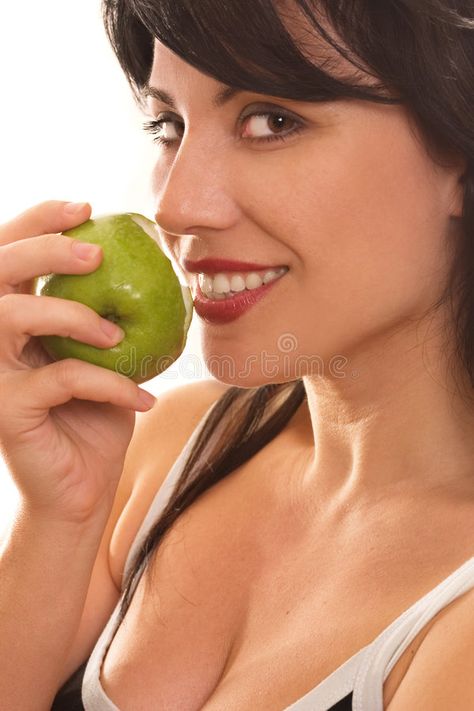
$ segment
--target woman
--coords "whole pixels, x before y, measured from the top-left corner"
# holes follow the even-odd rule
[[[97,316],[73,303],[32,301],[26,282],[44,269],[84,273],[97,267],[100,255],[74,262],[68,238],[55,234],[89,218],[90,206],[68,217],[57,202],[35,207],[2,227],[2,391],[6,405],[1,432],[2,445],[23,500],[1,559],[0,601],[11,613],[0,618],[3,708],[110,709],[361,711],[443,711],[473,708],[474,481],[473,477],[474,177],[473,172],[474,4],[472,0],[272,2],[103,0],[104,19],[109,38],[158,144],[153,180],[155,214],[163,246],[192,287],[206,362],[216,382],[190,385],[160,399],[131,439],[137,390],[132,382],[79,361],[49,363],[33,337],[52,330],[105,347]]]

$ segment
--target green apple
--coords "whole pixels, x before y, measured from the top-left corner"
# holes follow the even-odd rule
[[[62,233],[85,242],[98,244],[102,247],[103,259],[95,271],[83,275],[51,274],[39,277],[33,281],[33,292],[38,295],[52,296],[77,301],[89,306],[101,316],[118,324],[125,333],[125,338],[117,345],[111,348],[103,349],[69,338],[52,335],[42,336],[40,340],[47,353],[55,360],[73,357],[113,370],[139,383],[148,381],[168,368],[183,352],[193,312],[190,288],[181,284],[170,261],[159,246],[156,224],[136,212],[100,216]]]

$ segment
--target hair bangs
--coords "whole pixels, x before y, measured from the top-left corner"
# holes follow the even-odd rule
[[[137,102],[143,107],[145,100],[144,93],[149,81],[153,56],[154,38],[201,72],[226,85],[245,90],[302,101],[329,101],[341,98],[359,98],[386,103],[400,103],[400,99],[391,97],[382,83],[369,86],[365,80],[361,83],[354,82],[354,71],[349,71],[345,76],[336,70],[341,56],[359,71],[367,71],[327,30],[317,17],[316,10],[302,0],[298,25],[305,19],[307,27],[301,27],[299,36],[295,37],[290,28],[295,19],[295,7],[285,8],[282,2],[275,3],[270,0],[254,0],[243,5],[237,0],[201,0],[198,4],[193,0],[161,0],[154,2],[147,0],[118,0],[108,3],[104,13],[104,20],[111,43],[117,47],[133,47],[132,53],[117,52]],[[314,59],[314,45],[321,45],[320,58]],[[147,41],[144,36],[137,41],[138,28],[147,32]],[[303,32],[312,46],[306,53]]]

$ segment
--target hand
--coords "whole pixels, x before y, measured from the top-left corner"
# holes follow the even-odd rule
[[[64,201],[47,201],[29,209],[0,227],[0,403],[0,448],[24,504],[32,511],[61,520],[81,523],[111,508],[135,422],[135,410],[145,411],[151,408],[140,400],[141,389],[130,379],[113,371],[72,358],[53,362],[41,346],[38,335],[66,336],[102,348],[114,347],[122,338],[109,336],[101,329],[112,325],[87,306],[68,300],[31,294],[33,278],[51,273],[86,274],[98,268],[102,259],[100,247],[87,260],[74,253],[78,241],[59,233],[90,219],[91,208],[88,204],[77,214],[67,214]]]

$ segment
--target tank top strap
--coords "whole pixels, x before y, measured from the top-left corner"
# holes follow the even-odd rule
[[[354,683],[353,702],[353,711],[383,711],[383,683],[400,657],[424,626],[444,607],[474,587],[474,557],[473,556],[430,591],[385,629],[378,638],[366,648]]]
[[[180,454],[170,469],[162,484],[156,493],[154,498],[130,547],[124,568],[121,588],[123,594],[124,588],[123,584],[130,569],[134,556],[170,499],[175,486],[183,470],[186,461],[197,439],[203,428],[209,414],[219,400],[216,400],[207,410],[190,436]]]
[[[122,586],[122,595],[97,641],[87,662],[84,673],[81,692],[82,703],[85,711],[120,711],[116,705],[108,698],[100,682],[100,671],[105,654],[117,631],[119,614],[124,591]],[[195,429],[158,490],[137,534],[131,546],[124,569],[123,581],[128,572],[134,555],[170,498],[174,487],[182,471],[186,460],[192,448],[204,426],[207,417],[218,401],[217,399],[205,413]],[[138,575],[131,592],[132,596],[139,579]]]

